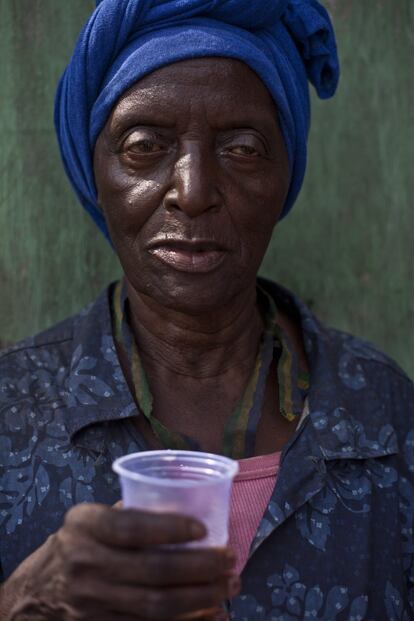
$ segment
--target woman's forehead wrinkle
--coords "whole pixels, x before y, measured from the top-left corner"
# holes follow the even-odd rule
[[[110,121],[111,129],[115,131],[119,128],[123,128],[127,123],[139,123],[143,125],[159,124],[165,126],[173,126],[175,122],[175,108],[171,91],[168,93],[166,89],[162,86],[143,86],[137,85],[133,92],[128,93],[128,95],[121,98],[113,110]]]
[[[210,124],[218,129],[231,129],[275,125],[276,107],[266,88],[259,78],[243,63],[227,59],[212,60],[208,58],[207,63],[198,63],[199,72],[189,63],[181,63],[167,67],[145,78],[132,87],[129,92],[120,99],[111,116],[111,131],[115,132],[129,122],[151,125],[173,126],[191,116],[203,116]]]

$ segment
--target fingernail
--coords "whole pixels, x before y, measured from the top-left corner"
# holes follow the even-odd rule
[[[190,529],[191,537],[195,539],[200,539],[206,536],[206,531],[204,526],[200,523],[195,522],[191,522]]]
[[[240,578],[236,575],[234,575],[229,579],[228,584],[229,593],[230,597],[234,597],[236,595],[240,592],[241,584]]]

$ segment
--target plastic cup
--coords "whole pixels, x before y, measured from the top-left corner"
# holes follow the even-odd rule
[[[176,513],[196,518],[204,524],[207,530],[207,535],[204,539],[183,544],[186,547],[226,546],[228,539],[228,524],[232,481],[238,470],[237,462],[215,454],[188,451],[160,450],[135,453],[121,457],[113,462],[113,469],[120,477],[123,504],[125,508],[134,508],[152,512]]]

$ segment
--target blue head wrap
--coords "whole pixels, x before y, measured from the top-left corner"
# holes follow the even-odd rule
[[[65,169],[82,204],[109,240],[109,236],[103,213],[97,205],[97,194],[93,171],[93,153],[97,138],[119,97],[142,77],[163,66],[182,60],[201,57],[227,57],[244,61],[265,83],[278,108],[279,120],[289,158],[291,174],[290,186],[282,217],[290,210],[302,185],[306,164],[306,149],[310,120],[309,79],[322,99],[331,97],[335,92],[339,78],[339,69],[334,32],[327,12],[317,0],[97,0],[97,7],[81,33],[71,60],[60,81],[55,102],[55,124]]]

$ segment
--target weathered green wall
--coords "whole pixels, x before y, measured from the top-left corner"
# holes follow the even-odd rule
[[[299,293],[325,321],[371,340],[394,357],[414,376],[414,173],[414,80],[412,62],[414,55],[414,0],[325,0],[335,18],[343,70],[342,82],[336,101],[324,103],[315,100],[308,175],[302,196],[292,215],[278,229],[262,270]],[[92,299],[120,271],[110,249],[79,208],[62,171],[52,129],[52,104],[55,85],[69,55],[76,35],[94,3],[90,0],[0,0],[0,284],[0,340],[15,340],[40,329],[73,312]]]

